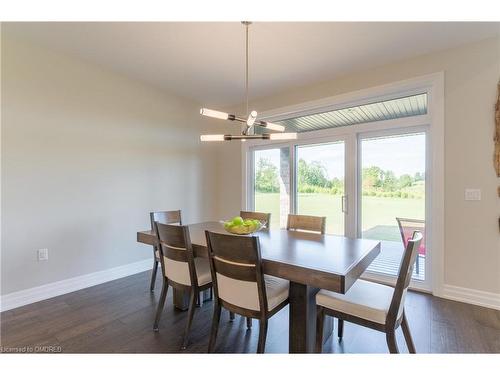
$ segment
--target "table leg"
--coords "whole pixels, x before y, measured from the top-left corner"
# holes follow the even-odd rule
[[[189,305],[189,293],[187,293],[183,290],[181,289],[177,289],[173,288],[173,302],[175,307],[180,310],[185,311],[188,309]]]
[[[178,309],[182,311],[186,311],[188,309],[189,305],[189,293],[183,290],[173,288],[173,300],[174,306]],[[207,289],[202,292],[202,302],[204,302],[210,299],[210,291],[211,290]]]
[[[316,325],[316,311],[315,296],[319,289],[309,287],[309,286],[293,282],[290,282],[289,301],[290,299],[289,318],[289,353],[313,353],[315,347]],[[332,333],[333,329],[333,319],[330,317],[325,317],[324,330],[324,342],[328,339]]]

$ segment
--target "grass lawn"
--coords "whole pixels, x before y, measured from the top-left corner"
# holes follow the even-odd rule
[[[425,210],[425,199],[412,199],[390,198],[362,196],[362,221],[363,237],[381,240],[387,240],[400,241],[400,235],[395,218],[398,216],[408,218],[423,219]],[[341,211],[341,197],[327,194],[298,194],[298,213],[303,214],[308,214],[327,217],[327,233],[343,235],[344,231],[343,215]],[[275,228],[279,227],[279,193],[257,193],[255,197],[255,211],[272,212],[271,226]]]

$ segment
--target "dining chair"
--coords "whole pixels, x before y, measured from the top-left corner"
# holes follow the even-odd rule
[[[420,274],[419,260],[420,262],[420,256],[426,256],[425,233],[425,220],[414,219],[402,218],[396,217],[396,218],[404,246],[405,247],[407,246],[408,240],[412,238],[413,232],[417,230],[421,232],[423,236],[422,241],[418,250],[418,254],[416,258],[416,268],[415,270],[416,274]]]
[[[250,211],[240,211],[240,217],[245,220],[246,219],[255,219],[265,223],[264,228],[269,229],[270,225],[271,213],[266,213]],[[247,328],[251,328],[252,326],[252,318],[247,318]],[[230,312],[230,321],[234,321],[235,317],[234,313]]]
[[[165,224],[155,221],[155,228],[157,236],[161,267],[163,275],[163,285],[154,323],[153,330],[158,332],[159,328],[159,323],[164,306],[169,285],[176,289],[182,290],[189,293],[189,303],[187,320],[182,347],[180,348],[185,349],[188,344],[190,329],[196,307],[195,304],[197,299],[200,298],[200,292],[212,287],[212,278],[208,259],[205,258],[195,257],[191,243],[188,226]]]
[[[181,210],[174,211],[164,211],[150,212],[150,216],[151,230],[155,231],[154,221],[159,222],[163,224],[175,224],[182,225],[181,214]],[[154,291],[155,283],[157,274],[157,270],[160,259],[159,251],[156,246],[153,246],[153,257],[154,261],[153,264],[152,275],[150,285],[150,292]]]
[[[206,231],[206,238],[214,288],[214,309],[211,333],[209,343],[208,351],[213,352],[215,348],[221,311],[222,307],[234,313],[250,318],[259,319],[259,333],[257,353],[264,353],[268,326],[268,319],[288,304],[289,290],[289,281],[269,275],[263,275],[262,264],[259,240],[258,236],[241,236],[224,234]]]
[[[248,211],[240,211],[240,217],[244,219],[255,219],[265,223],[265,228],[270,228],[271,213],[267,213]]]
[[[288,216],[286,230],[294,230],[305,231],[318,232],[321,234],[325,234],[326,221],[326,217],[322,217],[305,215],[301,215],[289,214]]]
[[[322,353],[323,331],[324,317],[326,315],[338,318],[338,338],[342,340],[344,320],[386,333],[386,340],[390,353],[398,353],[395,331],[401,324],[406,343],[410,353],[416,352],[407,321],[404,308],[405,299],[419,247],[422,240],[422,233],[415,231],[406,248],[401,262],[395,287],[388,286],[363,280],[356,281],[345,295],[322,289],[316,295],[317,314],[316,343],[316,352]]]

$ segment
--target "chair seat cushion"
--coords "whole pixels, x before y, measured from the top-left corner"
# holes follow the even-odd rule
[[[387,316],[394,292],[394,288],[376,283],[362,280],[358,280],[354,284],[345,294],[341,294],[326,290],[320,290],[316,296],[316,301],[317,305],[325,307],[329,309],[358,317],[363,319],[382,324],[385,324]],[[403,309],[399,309],[401,314]]]
[[[219,298],[233,305],[255,311],[260,311],[260,306],[257,282],[252,282],[239,280],[217,273],[217,285]],[[268,305],[268,311],[272,310],[282,302],[288,298],[289,281],[276,277],[264,275]]]
[[[289,281],[284,279],[268,275],[264,275],[264,278],[266,286],[266,292],[268,303],[268,310],[270,311],[288,298],[289,294]]]

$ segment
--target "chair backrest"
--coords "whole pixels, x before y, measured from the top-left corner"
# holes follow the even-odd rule
[[[286,230],[295,230],[317,232],[323,234],[325,233],[326,217],[311,216],[305,215],[299,215],[289,214],[288,217]]]
[[[416,258],[418,254],[418,249],[421,243],[423,236],[419,231],[415,231],[411,239],[409,239],[401,262],[394,292],[387,316],[386,325],[396,328],[396,323],[402,316],[406,294],[410,283]]]
[[[198,285],[193,251],[190,239],[189,230],[187,226],[165,224],[155,221],[155,229],[159,245],[160,258],[163,275],[171,281],[175,283],[187,286]]]
[[[424,255],[426,254],[425,236],[425,220],[414,219],[402,218],[396,217],[396,218],[404,246],[407,247],[408,240],[412,238],[414,231],[418,231],[421,232],[423,237],[418,251],[419,254]]]
[[[254,212],[250,211],[240,211],[240,217],[244,219],[255,219],[265,223],[265,228],[270,228],[271,213]]]
[[[174,211],[162,211],[150,212],[150,216],[151,228],[153,230],[155,229],[154,224],[155,221],[164,224],[175,224],[182,225],[181,214],[181,210],[178,210]]]
[[[241,236],[224,234],[206,231],[206,237],[215,296],[221,302],[222,306],[229,305],[263,314],[268,310],[264,278],[262,271],[259,237],[253,236]]]

